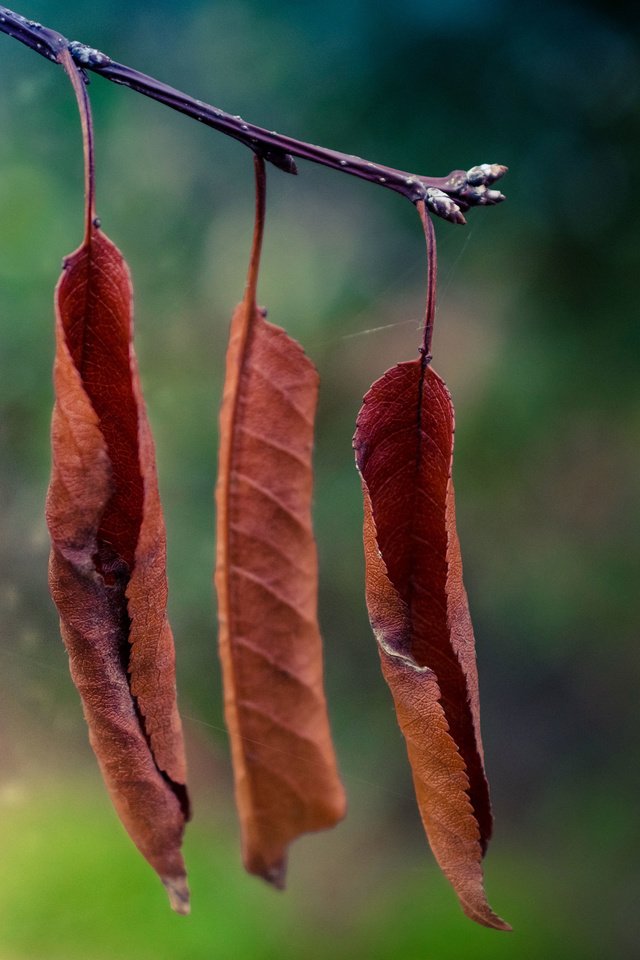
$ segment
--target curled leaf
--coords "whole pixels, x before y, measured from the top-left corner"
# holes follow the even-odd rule
[[[257,215],[247,291],[232,320],[220,423],[220,468],[216,495],[218,536],[216,582],[219,603],[220,647],[225,695],[225,714],[230,737],[245,867],[279,887],[284,885],[287,847],[299,834],[333,826],[344,815],[345,797],[337,772],[324,697],[321,639],[317,621],[317,558],[311,523],[313,425],[317,399],[318,375],[299,345],[279,327],[267,322],[256,305],[255,296],[264,217],[264,166],[256,159]]]
[[[52,542],[49,576],[51,592],[60,615],[62,636],[68,651],[72,676],[81,696],[91,741],[116,810],[137,847],[161,877],[175,910],[188,913],[189,899],[180,847],[189,806],[185,784],[185,758],[176,698],[173,638],[166,616],[165,532],[158,492],[153,444],[143,402],[132,342],[132,291],[128,269],[119,251],[92,221],[93,166],[91,161],[85,241],[66,261],[56,292],[55,403],[52,422],[52,476],[47,499],[47,520]],[[65,63],[80,97],[86,145],[90,121],[86,96],[72,63]]]
[[[384,676],[392,692],[399,723],[406,740],[422,821],[437,861],[452,884],[467,915],[481,924],[505,930],[509,926],[492,912],[484,894],[481,861],[491,834],[492,820],[480,733],[478,686],[473,633],[463,581],[451,475],[454,427],[454,415],[449,391],[430,365],[429,351],[435,301],[435,249],[431,257],[425,345],[420,358],[389,369],[369,390],[359,413],[354,441],[357,465],[362,479],[365,509],[364,531],[367,606],[379,649]]]
[[[188,894],[180,846],[188,810],[181,726],[176,704],[173,638],[166,617],[165,535],[156,480],[153,445],[142,400],[131,340],[131,290],[128,271],[117,248],[96,228],[87,242],[67,260],[56,293],[55,403],[52,426],[53,469],[47,502],[47,521],[51,535],[50,588],[60,614],[62,635],[69,654],[72,677],[81,695],[91,741],[114,804],[132,839],[165,883],[175,910],[188,911]]]

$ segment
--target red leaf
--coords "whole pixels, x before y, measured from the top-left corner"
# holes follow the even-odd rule
[[[481,860],[491,833],[492,822],[480,734],[478,688],[473,632],[463,583],[451,474],[454,426],[453,406],[445,384],[430,367],[428,353],[435,301],[435,252],[432,248],[425,345],[421,359],[400,364],[386,372],[368,391],[359,415],[354,440],[357,464],[362,478],[365,507],[366,594],[370,620],[378,642],[383,672],[394,698],[398,720],[406,740],[420,812],[434,855],[457,893],[467,916],[488,926],[509,929],[491,910],[484,894]]]
[[[174,910],[188,912],[188,893],[180,846],[189,807],[185,786],[185,764],[180,721],[176,705],[173,639],[166,615],[165,534],[158,493],[152,440],[143,404],[131,337],[131,288],[128,270],[118,249],[95,227],[83,245],[67,259],[56,292],[55,404],[52,424],[53,470],[47,503],[47,520],[51,536],[50,588],[61,617],[61,632],[69,654],[72,677],[82,697],[92,745],[115,806],[131,838],[165,883]]]
[[[243,856],[247,870],[283,887],[287,845],[299,834],[332,826],[344,815],[345,797],[337,773],[324,699],[321,639],[317,622],[317,558],[311,523],[312,470],[311,461],[318,380],[316,370],[298,345],[282,329],[267,322],[254,303],[264,216],[264,167],[259,159],[256,163],[258,191],[256,226],[247,291],[232,320],[220,425],[220,466],[217,490],[218,532],[216,583],[219,601],[220,646],[225,692],[225,714],[231,741],[237,804],[241,823]]]
[[[92,121],[86,86],[66,47],[58,56],[74,87],[82,123],[85,161],[85,238],[81,247],[65,260],[55,296],[56,315],[55,400],[52,423],[53,466],[46,511],[52,543],[49,576],[52,595],[60,614],[62,636],[68,651],[72,676],[81,696],[91,742],[115,807],[130,836],[165,884],[172,907],[179,913],[189,913],[189,895],[180,847],[189,810],[182,731],[176,700],[173,638],[166,616],[165,532],[158,492],[153,444],[142,397],[132,340],[132,292],[129,271],[119,251],[98,228],[94,215],[94,170]]]

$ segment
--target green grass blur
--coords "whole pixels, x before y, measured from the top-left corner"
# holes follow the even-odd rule
[[[187,734],[196,815],[185,842],[194,909],[187,920],[171,915],[158,880],[129,843],[101,787],[46,586],[48,540],[42,512],[48,476],[53,342],[52,293],[63,256],[79,245],[82,227],[82,161],[75,101],[61,71],[0,34],[0,960],[205,960],[360,960],[556,960],[634,957],[640,940],[637,775],[640,420],[637,227],[632,217],[640,127],[640,50],[629,4],[550,2],[524,6],[509,0],[287,3],[282,0],[81,3],[34,0],[19,11],[251,121],[407,170],[436,175],[484,161],[509,164],[502,207],[471,212],[466,229],[438,223],[440,281],[433,363],[450,385],[457,414],[455,479],[465,574],[478,645],[485,748],[497,823],[485,870],[490,903],[515,926],[510,936],[480,929],[464,918],[431,856],[415,810],[403,744],[383,682],[364,606],[360,491],[350,446],[355,417],[367,386],[394,362],[416,356],[424,297],[424,248],[416,212],[394,194],[301,162],[298,178],[270,170],[266,241],[259,295],[271,318],[300,340],[321,371],[315,518],[321,565],[321,605],[331,717],[351,807],[337,830],[300,840],[292,849],[288,891],[278,895],[241,871],[222,709],[212,586],[217,420],[229,317],[242,292],[252,226],[252,160],[241,146],[130,92],[94,78],[90,87],[96,124],[98,215],[132,266],[136,295],[136,345],[155,439],[168,534],[171,619],[177,643],[180,703]]]
[[[517,889],[523,875],[510,854],[495,867],[503,879],[491,888],[520,930],[508,938],[465,923],[440,878],[407,853],[401,858],[383,849],[364,858],[355,857],[348,883],[369,888],[368,896],[347,894],[347,880],[338,878],[339,898],[334,883],[335,862],[320,853],[319,841],[302,840],[292,865],[291,890],[283,896],[241,874],[237,864],[237,852],[224,819],[205,812],[190,831],[186,846],[193,897],[193,914],[188,918],[177,917],[167,909],[162,888],[139,857],[133,857],[130,846],[94,784],[78,777],[74,791],[47,780],[31,784],[30,793],[5,788],[5,805],[13,827],[3,835],[4,868],[0,882],[4,919],[2,957],[86,958],[101,960],[131,956],[145,960],[166,957],[188,960],[207,960],[210,956],[254,958],[258,960],[331,957],[342,960],[360,956],[380,960],[398,956],[413,960],[466,957],[496,958],[576,955],[587,958],[600,956],[585,930],[572,929],[571,921],[552,909],[559,881],[549,879],[540,857],[527,865],[527,888],[550,912],[545,925],[536,924]],[[375,889],[365,875],[373,861],[381,877]],[[315,852],[321,854],[311,870],[300,862]]]

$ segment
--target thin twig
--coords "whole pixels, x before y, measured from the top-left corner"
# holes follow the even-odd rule
[[[105,54],[78,41],[70,41],[59,33],[0,5],[0,31],[18,40],[47,59],[60,63],[61,52],[68,49],[77,65],[160,102],[209,126],[243,143],[263,158],[288,173],[296,173],[295,156],[357,177],[398,192],[414,203],[424,201],[431,212],[452,222],[466,223],[462,212],[473,206],[493,205],[503,200],[504,195],[489,187],[506,172],[507,167],[497,164],[482,164],[467,171],[455,170],[446,177],[438,178],[417,175],[387,167],[352,155],[307,143],[265,129],[203,102],[134,69],[113,60]]]

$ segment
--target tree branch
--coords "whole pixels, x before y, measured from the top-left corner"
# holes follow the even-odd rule
[[[0,31],[18,40],[47,59],[60,63],[63,52],[67,49],[77,65],[160,102],[241,142],[263,158],[288,173],[297,173],[294,156],[322,165],[398,192],[413,203],[423,200],[431,212],[452,222],[465,223],[463,212],[473,206],[493,205],[505,199],[502,193],[489,187],[506,172],[507,167],[497,164],[482,164],[467,171],[457,170],[442,178],[416,175],[371,162],[352,155],[307,143],[265,129],[203,102],[136,70],[114,60],[97,50],[76,41],[70,41],[59,33],[0,5]]]

